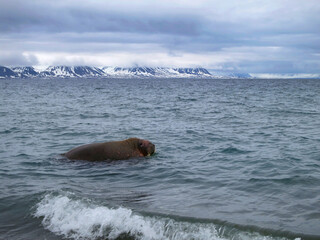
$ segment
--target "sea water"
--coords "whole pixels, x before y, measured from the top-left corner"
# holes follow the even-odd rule
[[[233,79],[208,80],[200,79],[3,79],[0,83],[0,239],[227,239],[320,239],[320,81],[301,79],[291,80]],[[92,162],[68,160],[58,155],[80,145],[95,142],[122,140],[131,137],[147,139],[156,144],[156,154],[150,157],[120,161]]]

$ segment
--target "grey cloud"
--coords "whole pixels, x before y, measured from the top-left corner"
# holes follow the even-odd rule
[[[193,35],[198,34],[201,24],[201,19],[196,16],[189,14],[176,14],[161,16],[146,14],[142,15],[138,13],[130,12],[125,14],[109,9],[85,9],[80,6],[75,5],[71,5],[67,8],[63,8],[59,5],[55,6],[46,6],[45,1],[41,4],[32,4],[32,2],[23,1],[10,1],[10,3],[3,3],[8,8],[0,8],[0,31],[5,32],[75,32],[79,33],[84,32],[128,32],[153,33],[160,33],[182,35]]]
[[[29,63],[36,63],[36,59],[26,59],[22,52],[55,52],[74,53],[89,52],[93,54],[121,51],[137,54],[144,52],[163,52],[171,56],[178,54],[189,53],[202,55],[211,54],[225,54],[227,49],[245,48],[240,62],[236,59],[229,58],[229,62],[220,63],[226,69],[237,69],[250,72],[286,71],[319,72],[320,50],[319,42],[320,38],[320,6],[317,1],[311,0],[303,2],[297,0],[271,1],[251,1],[247,0],[223,2],[216,0],[200,2],[190,1],[160,1],[155,4],[148,1],[81,1],[64,0],[58,1],[36,0],[32,1],[12,0],[8,1],[0,0],[0,42],[2,50],[13,53],[4,54],[0,51],[3,65]],[[275,47],[282,48],[281,52],[269,52],[267,47]],[[261,54],[261,59],[249,59],[252,52],[257,55]],[[255,53],[257,46],[265,50]]]
[[[284,60],[264,60],[250,61],[240,62],[234,63],[230,62],[224,65],[223,64],[223,68],[228,68],[237,69],[243,72],[258,73],[280,73],[278,74],[285,73],[319,73],[320,65],[319,61],[310,60],[302,61],[298,58],[294,59],[290,59]]]
[[[0,54],[0,66],[31,66],[36,65],[39,63],[37,58],[35,57],[37,56],[31,55],[25,56],[19,52],[7,52]]]

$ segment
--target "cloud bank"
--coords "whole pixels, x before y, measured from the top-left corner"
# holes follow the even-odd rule
[[[40,65],[87,65],[104,66],[108,65],[129,66],[152,66],[195,67],[202,66],[210,69],[240,71],[254,73],[320,73],[320,5],[318,0],[271,0],[267,1],[255,0],[231,1],[206,0],[192,1],[170,0],[158,1],[136,0],[131,1],[67,0],[50,1],[46,0],[23,1],[19,0],[0,0],[0,65],[11,66]]]

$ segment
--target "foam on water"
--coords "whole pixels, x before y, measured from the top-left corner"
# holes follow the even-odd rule
[[[234,229],[226,232],[224,228],[219,227],[212,223],[203,223],[178,221],[168,218],[143,216],[133,212],[132,210],[124,207],[114,208],[98,205],[87,200],[79,200],[67,195],[61,195],[47,194],[37,205],[34,216],[43,218],[42,223],[44,227],[54,233],[67,238],[78,239],[99,239],[101,238],[114,239],[125,236],[136,239],[214,239],[218,240],[227,239],[280,239],[269,236],[263,236],[258,233],[253,233],[245,232]]]

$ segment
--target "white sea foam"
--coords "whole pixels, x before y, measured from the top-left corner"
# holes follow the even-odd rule
[[[56,234],[61,235],[67,238],[78,239],[99,239],[104,238],[111,239],[115,239],[121,235],[126,234],[135,238],[144,240],[159,239],[163,240],[166,239],[192,239],[196,240],[209,239],[219,240],[226,239],[272,239],[274,238],[262,236],[257,233],[253,235],[245,232],[239,232],[231,236],[224,236],[223,231],[217,231],[217,227],[211,223],[201,223],[179,222],[169,218],[157,217],[148,217],[139,215],[126,208],[121,207],[114,209],[103,206],[99,206],[90,202],[82,200],[76,200],[69,196],[58,195],[58,196],[47,194],[44,198],[37,206],[35,217],[43,217],[42,223],[45,228]]]

